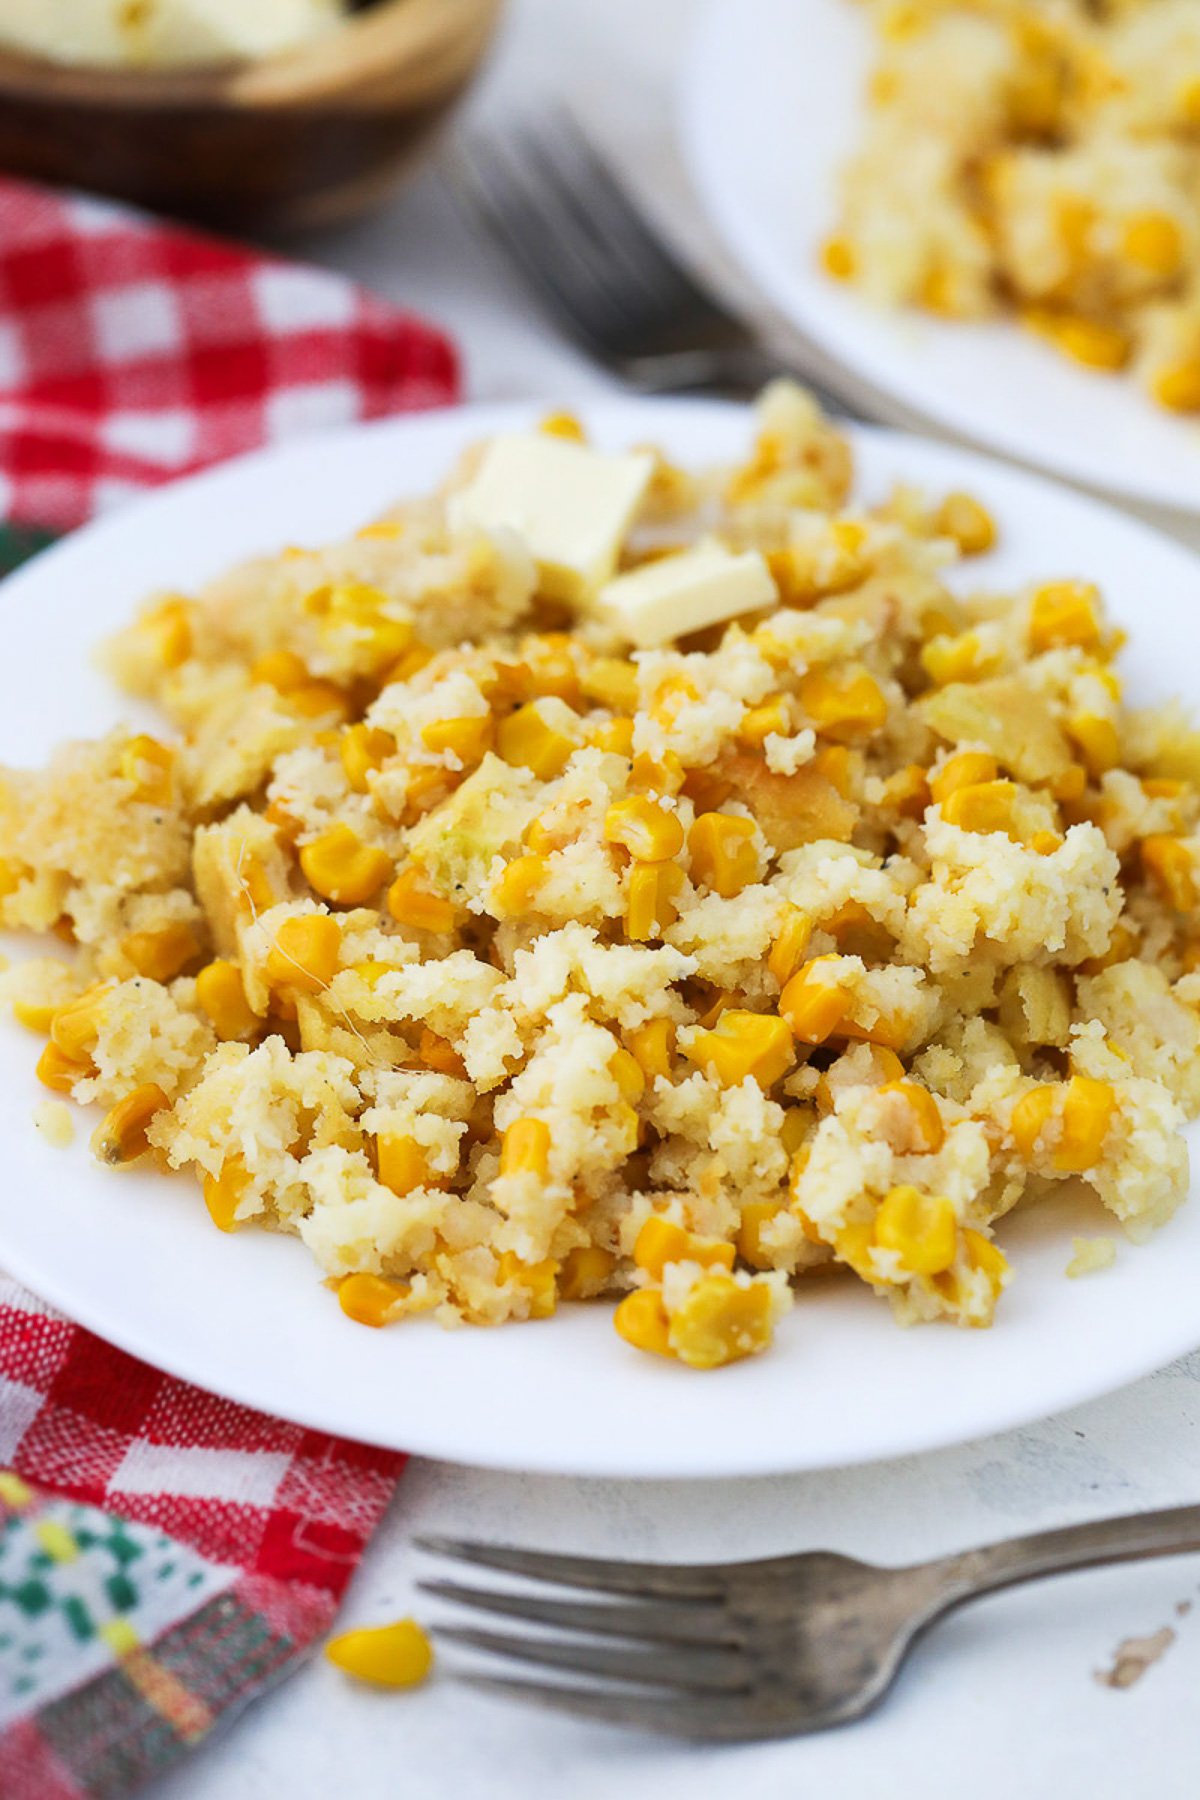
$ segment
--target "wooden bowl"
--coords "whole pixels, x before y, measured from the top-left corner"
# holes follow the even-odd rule
[[[111,195],[148,208],[244,232],[335,222],[371,204],[409,162],[470,80],[492,35],[502,0],[377,0],[333,34],[289,53],[248,63],[165,71],[85,68],[0,52],[0,171]]]

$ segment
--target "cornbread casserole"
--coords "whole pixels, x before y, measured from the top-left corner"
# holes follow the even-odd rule
[[[889,305],[913,304],[955,320],[1010,313],[1077,362],[1101,371],[1128,368],[1162,406],[1181,413],[1200,412],[1200,6],[1189,0],[866,0],[879,37],[862,143],[843,173],[840,221],[821,251],[826,271]]]
[[[851,504],[851,448],[797,388],[768,390],[745,465],[694,474],[652,452],[599,453],[568,416],[475,449],[436,498],[409,502],[344,542],[247,563],[191,597],[161,593],[106,650],[107,665],[130,693],[157,701],[172,730],[66,745],[42,774],[7,770],[0,785],[0,921],[69,940],[75,952],[17,965],[1,979],[17,1019],[48,1037],[37,1070],[52,1091],[105,1109],[92,1144],[115,1167],[142,1157],[196,1170],[214,1227],[298,1233],[351,1318],[373,1326],[431,1310],[445,1324],[548,1317],[562,1303],[610,1295],[627,1342],[705,1368],[763,1349],[796,1284],[841,1264],[889,1302],[899,1320],[986,1325],[1011,1272],[993,1231],[1006,1212],[1076,1179],[1137,1238],[1168,1218],[1188,1187],[1184,1118],[1200,1109],[1199,737],[1177,709],[1126,710],[1098,590],[1065,570],[1019,594],[951,593],[947,566],[990,548],[996,525],[976,498],[898,490],[877,506]]]

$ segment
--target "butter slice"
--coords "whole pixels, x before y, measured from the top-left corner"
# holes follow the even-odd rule
[[[472,481],[449,501],[448,514],[452,527],[509,528],[523,539],[537,566],[543,591],[551,597],[584,606],[614,571],[621,545],[650,481],[654,464],[649,454],[610,455],[546,434],[499,435],[489,444]]]
[[[638,648],[651,648],[746,612],[777,604],[777,587],[760,552],[732,553],[716,542],[703,542],[693,549],[655,561],[606,583],[599,595],[598,611]]]

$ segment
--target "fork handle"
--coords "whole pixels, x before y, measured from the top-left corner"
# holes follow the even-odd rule
[[[939,1586],[950,1603],[1024,1581],[1113,1562],[1151,1558],[1200,1550],[1200,1507],[1195,1505],[1106,1519],[1025,1536],[967,1551],[926,1566],[929,1573],[939,1576]]]

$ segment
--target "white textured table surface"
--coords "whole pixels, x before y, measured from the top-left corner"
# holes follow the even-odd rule
[[[826,1795],[832,1800],[1070,1800],[1152,1795],[1158,1800],[1194,1800],[1200,1789],[1196,1694],[1200,1671],[1200,1556],[1070,1577],[997,1596],[947,1621],[918,1649],[896,1691],[872,1719],[836,1733],[766,1747],[699,1749],[614,1733],[484,1699],[444,1678],[411,1695],[384,1696],[354,1688],[319,1658],[156,1789],[159,1800],[325,1800],[325,1796],[549,1800],[551,1796],[719,1800],[741,1788],[766,1800]],[[679,1559],[763,1555],[822,1545],[895,1563],[1079,1518],[1200,1500],[1200,1354],[1122,1394],[1045,1425],[944,1454],[862,1470],[746,1483],[680,1485],[553,1481],[414,1462],[350,1593],[344,1622],[375,1622],[417,1609],[414,1532],[441,1530],[595,1552]],[[542,95],[568,95],[670,208],[691,247],[717,267],[717,257],[688,194],[670,138],[669,84],[695,0],[514,0],[505,39],[473,108],[535,109]],[[471,398],[574,397],[608,384],[556,338],[496,256],[467,230],[436,173],[429,173],[368,222],[290,247],[345,270],[445,322],[462,344]],[[1093,1680],[1120,1640],[1166,1625],[1179,1636],[1136,1686],[1120,1692]]]

